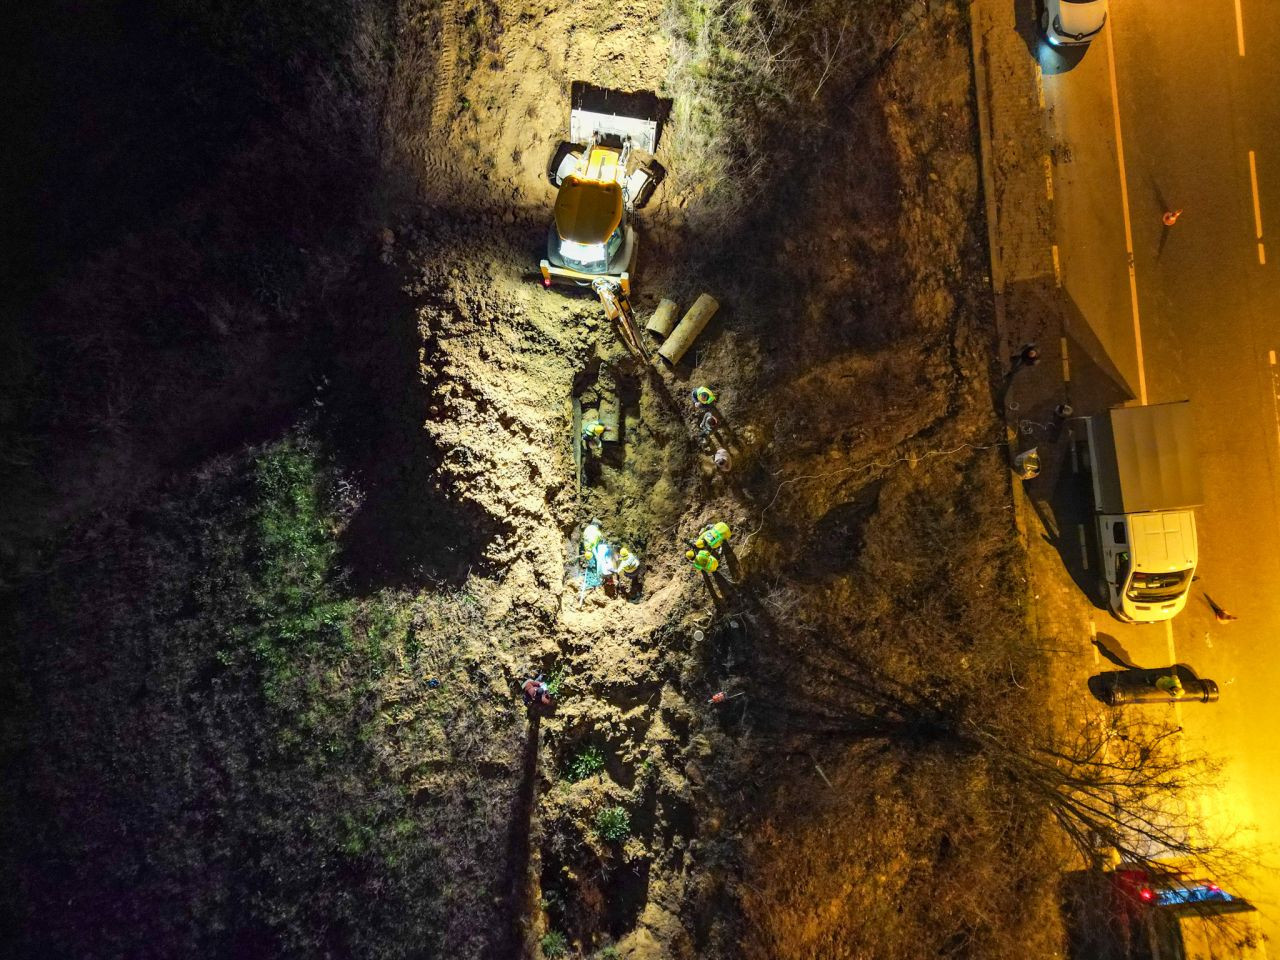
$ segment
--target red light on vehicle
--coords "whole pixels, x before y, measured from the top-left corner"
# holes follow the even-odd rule
[[[1154,900],[1155,895],[1153,890],[1148,887],[1142,887],[1139,892],[1140,899],[1146,902],[1150,902]]]
[[[1212,892],[1220,892],[1221,888],[1216,884],[1209,881],[1206,885],[1207,889]]]
[[[544,287],[549,289],[552,285],[551,279],[545,277],[541,280]]]

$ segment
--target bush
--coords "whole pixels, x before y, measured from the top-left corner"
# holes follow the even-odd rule
[[[604,766],[604,756],[598,748],[593,746],[588,746],[579,752],[569,765],[568,774],[569,781],[578,782],[601,771]]]
[[[618,806],[602,808],[597,814],[595,820],[596,831],[602,839],[611,842],[617,842],[623,840],[630,834],[631,828],[629,815],[625,808]]]
[[[550,931],[540,939],[540,947],[543,957],[553,960],[567,956],[568,947],[565,935],[557,931]]]

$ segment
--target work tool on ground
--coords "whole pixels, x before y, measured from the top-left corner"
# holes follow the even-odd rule
[[[709,704],[718,704],[744,695],[746,691],[740,691],[731,695],[727,695],[725,691],[720,691],[713,695],[707,702]]]
[[[572,431],[573,455],[575,470],[575,494],[577,501],[581,502],[583,461],[582,442],[582,408],[580,398],[574,397],[572,401]]]

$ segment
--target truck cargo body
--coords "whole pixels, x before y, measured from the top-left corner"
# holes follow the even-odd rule
[[[1192,436],[1191,412],[1188,402],[1114,408],[1101,415],[1085,418],[1088,454],[1104,581],[1111,610],[1121,619],[1136,622],[1155,622],[1169,619],[1183,609],[1198,559],[1198,545],[1193,507],[1202,502],[1202,491]]]

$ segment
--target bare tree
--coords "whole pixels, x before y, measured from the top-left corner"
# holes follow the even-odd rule
[[[1232,851],[1234,837],[1210,833],[1200,806],[1201,798],[1216,786],[1222,765],[1205,756],[1185,753],[1181,727],[1113,713],[1098,713],[1064,731],[1044,733],[1021,744],[988,728],[966,723],[967,733],[1009,778],[1039,800],[1086,862],[1095,863],[1110,850],[1124,862],[1141,865],[1157,876],[1167,872],[1170,862],[1187,861],[1218,871],[1238,873],[1244,863]]]

